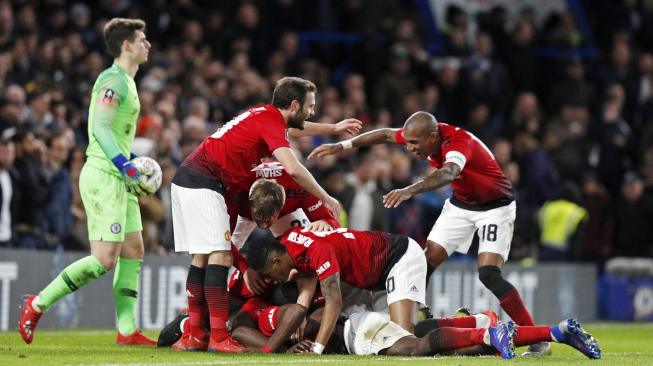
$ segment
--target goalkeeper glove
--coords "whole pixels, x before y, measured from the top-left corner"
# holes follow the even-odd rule
[[[125,183],[128,192],[136,195],[137,196],[143,196],[149,193],[143,185],[148,186],[148,185],[141,181],[141,173],[137,167],[123,155],[121,153],[112,159],[112,161],[121,174]],[[150,191],[152,190],[150,186]]]

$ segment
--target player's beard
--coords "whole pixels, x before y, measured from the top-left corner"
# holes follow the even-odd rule
[[[304,128],[305,117],[306,117],[303,113],[299,112],[295,115],[290,115],[288,118],[287,126],[290,128],[295,128],[301,130],[305,129]]]

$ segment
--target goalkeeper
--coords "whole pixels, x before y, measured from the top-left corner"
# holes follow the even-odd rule
[[[156,342],[144,336],[136,327],[135,314],[140,273],[144,254],[141,220],[137,197],[153,192],[152,188],[140,180],[142,174],[150,174],[136,168],[129,159],[140,109],[140,104],[134,77],[141,63],[147,62],[150,45],[145,36],[145,23],[138,19],[114,18],[105,25],[103,36],[108,49],[114,58],[114,64],[99,75],[94,85],[91,98],[88,123],[89,143],[86,153],[87,159],[80,176],[80,190],[87,217],[91,254],[69,265],[46,287],[37,295],[26,295],[23,299],[19,330],[24,341],[28,344],[32,342],[37,323],[42,314],[63,297],[96,279],[115,266],[113,290],[116,307],[118,327],[117,343],[121,345],[141,345],[154,346]]]

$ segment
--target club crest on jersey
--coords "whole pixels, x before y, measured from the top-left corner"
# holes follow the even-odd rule
[[[226,230],[224,236],[226,241],[231,241],[232,235],[230,231],[228,230]]]
[[[285,139],[288,140],[289,140],[289,131],[287,128],[285,131]]]
[[[103,102],[110,103],[112,103],[112,100],[115,94],[115,92],[111,89],[107,89],[104,94],[103,99],[102,97]]]

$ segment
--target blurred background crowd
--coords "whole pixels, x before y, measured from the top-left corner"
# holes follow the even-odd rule
[[[518,208],[511,258],[601,262],[613,256],[653,256],[653,0],[517,2],[506,8],[503,1],[411,1],[389,0],[133,1],[0,0],[0,247],[87,250],[85,215],[77,184],[87,141],[87,114],[92,85],[99,73],[113,62],[103,44],[101,30],[108,19],[119,16],[145,19],[151,48],[150,59],[136,74],[141,110],[134,152],[156,158],[164,170],[164,183],[157,195],[141,199],[147,251],[165,253],[174,249],[169,196],[170,181],[182,159],[204,138],[247,107],[269,102],[274,82],[285,75],[305,77],[318,85],[317,123],[334,123],[349,116],[363,120],[366,130],[383,127],[400,127],[408,116],[419,110],[431,111],[439,121],[463,127],[485,142],[516,188]],[[383,145],[305,163],[329,193],[343,202],[342,223],[354,229],[386,230],[424,241],[450,192],[446,189],[421,195],[392,210],[382,208],[382,194],[407,185],[431,172],[426,162],[413,160],[401,146]],[[350,136],[320,137],[293,140],[293,145],[304,158],[318,144]]]

